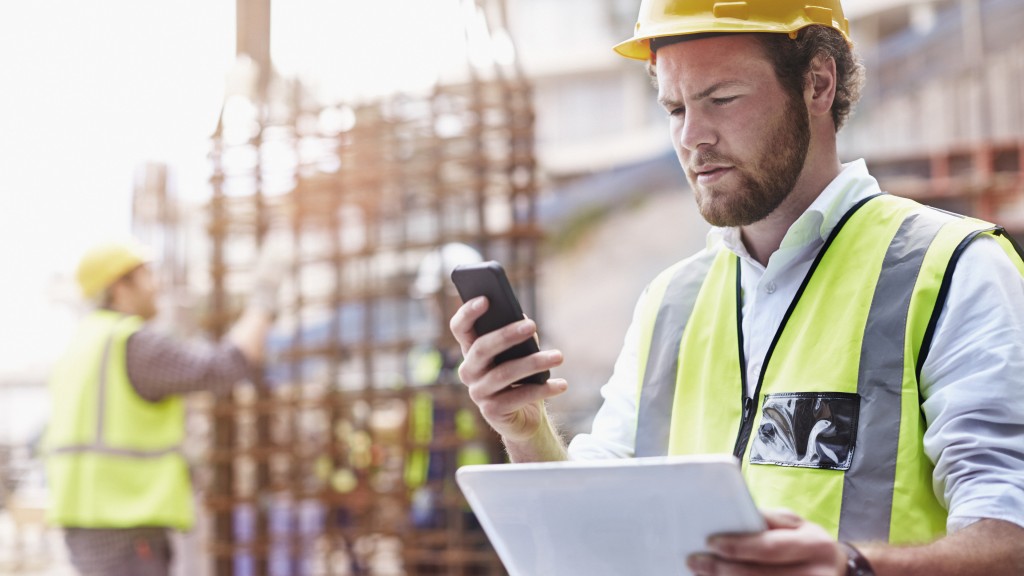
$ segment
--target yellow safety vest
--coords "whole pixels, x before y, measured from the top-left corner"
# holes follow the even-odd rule
[[[741,300],[738,256],[724,249],[709,251],[666,270],[651,284],[642,318],[636,455],[732,453],[741,459],[744,475],[757,504],[763,508],[788,508],[821,525],[840,539],[905,543],[929,541],[945,533],[946,511],[932,489],[933,465],[924,452],[922,440],[926,425],[920,407],[918,379],[955,264],[966,244],[982,233],[995,236],[1024,276],[1022,254],[1002,230],[984,222],[935,210],[901,198],[881,194],[858,204],[840,221],[813,263],[767,353],[752,402],[746,397],[741,321]]]
[[[50,382],[52,412],[47,433],[47,470],[50,496],[49,517],[54,524],[73,527],[108,528],[159,526],[187,529],[193,522],[191,487],[186,463],[179,450],[184,436],[184,415],[182,399],[174,397],[151,403],[137,394],[128,379],[125,356],[127,338],[142,326],[142,318],[99,309],[86,318],[80,326],[67,353],[56,366]]]
[[[429,391],[422,391],[414,394],[410,399],[408,428],[410,443],[413,447],[407,456],[405,471],[405,479],[407,487],[415,489],[426,484],[430,466],[430,454],[429,447],[434,439],[434,397]],[[475,414],[464,408],[460,408],[454,414],[456,436],[465,443],[458,447],[456,458],[456,466],[489,463],[489,457],[485,448],[480,442],[474,440],[478,432]],[[442,353],[435,348],[419,348],[410,352],[409,359],[411,370],[411,383],[416,386],[425,386],[439,384],[442,376],[443,362]]]

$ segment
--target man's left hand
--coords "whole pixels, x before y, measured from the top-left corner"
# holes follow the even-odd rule
[[[769,529],[759,534],[732,535],[715,535],[708,540],[708,552],[691,555],[687,561],[690,570],[699,576],[776,576],[841,576],[846,574],[846,552],[822,527],[801,518],[788,510],[762,511]]]

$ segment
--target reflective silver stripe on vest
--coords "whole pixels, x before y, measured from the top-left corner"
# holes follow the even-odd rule
[[[692,312],[700,289],[717,255],[717,251],[707,251],[692,262],[680,267],[668,284],[657,314],[638,404],[638,417],[635,446],[635,457],[667,455],[668,451],[670,428],[681,338]]]
[[[49,454],[97,454],[142,459],[157,458],[172,454],[178,454],[182,447],[179,445],[157,450],[139,450],[115,448],[94,443],[95,444],[87,444],[67,446],[62,447],[51,450]]]
[[[105,437],[106,401],[107,397],[109,356],[118,325],[125,319],[121,319],[113,325],[110,335],[105,343],[99,370],[97,392],[97,418],[95,438],[93,443],[65,446],[59,447],[49,450],[49,454],[98,454],[142,459],[163,457],[169,454],[181,454],[182,445],[178,444],[170,447],[152,450],[139,450],[111,447],[106,444]]]
[[[857,444],[850,470],[845,474],[838,536],[840,540],[888,540],[901,424],[902,390],[905,360],[904,349],[908,316],[912,294],[928,248],[944,223],[944,219],[928,214],[915,213],[908,216],[900,226],[885,255],[865,326],[858,372],[858,393],[861,398]]]

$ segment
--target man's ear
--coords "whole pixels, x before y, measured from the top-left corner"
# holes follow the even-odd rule
[[[813,116],[830,115],[836,92],[837,80],[836,64],[834,59],[830,56],[819,54],[812,59],[805,86],[804,95],[809,114]]]

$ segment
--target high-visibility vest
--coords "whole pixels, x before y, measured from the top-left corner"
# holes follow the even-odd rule
[[[186,463],[180,452],[184,434],[184,411],[180,397],[169,397],[157,402],[149,402],[138,395],[128,379],[125,354],[127,338],[142,326],[142,318],[99,309],[82,321],[68,351],[56,366],[50,382],[52,412],[46,438],[50,504],[48,512],[51,522],[62,526],[96,528],[159,526],[187,529],[193,522],[191,487]]]
[[[813,263],[769,348],[752,401],[747,399],[741,325],[740,262],[736,255],[724,249],[704,252],[663,272],[650,286],[641,318],[636,455],[732,453],[741,459],[744,476],[757,504],[763,508],[787,508],[824,527],[839,539],[888,541],[895,543],[926,542],[945,533],[946,510],[932,489],[933,465],[923,450],[924,418],[921,411],[918,379],[957,259],[969,242],[982,233],[994,236],[1024,276],[1024,261],[1019,248],[992,224],[941,212],[898,197],[878,195],[856,205],[838,224]]]
[[[412,489],[420,488],[430,480],[431,456],[429,447],[434,438],[436,409],[433,395],[428,391],[419,391],[410,398],[408,429],[410,442],[413,446],[407,455],[405,470],[406,485]],[[478,430],[475,413],[465,408],[459,408],[452,414],[456,436],[463,442],[456,451],[456,466],[489,463],[490,459],[485,447],[477,438]],[[419,348],[411,351],[409,357],[411,372],[410,383],[417,387],[440,384],[443,376],[444,360],[441,351],[435,348]]]

